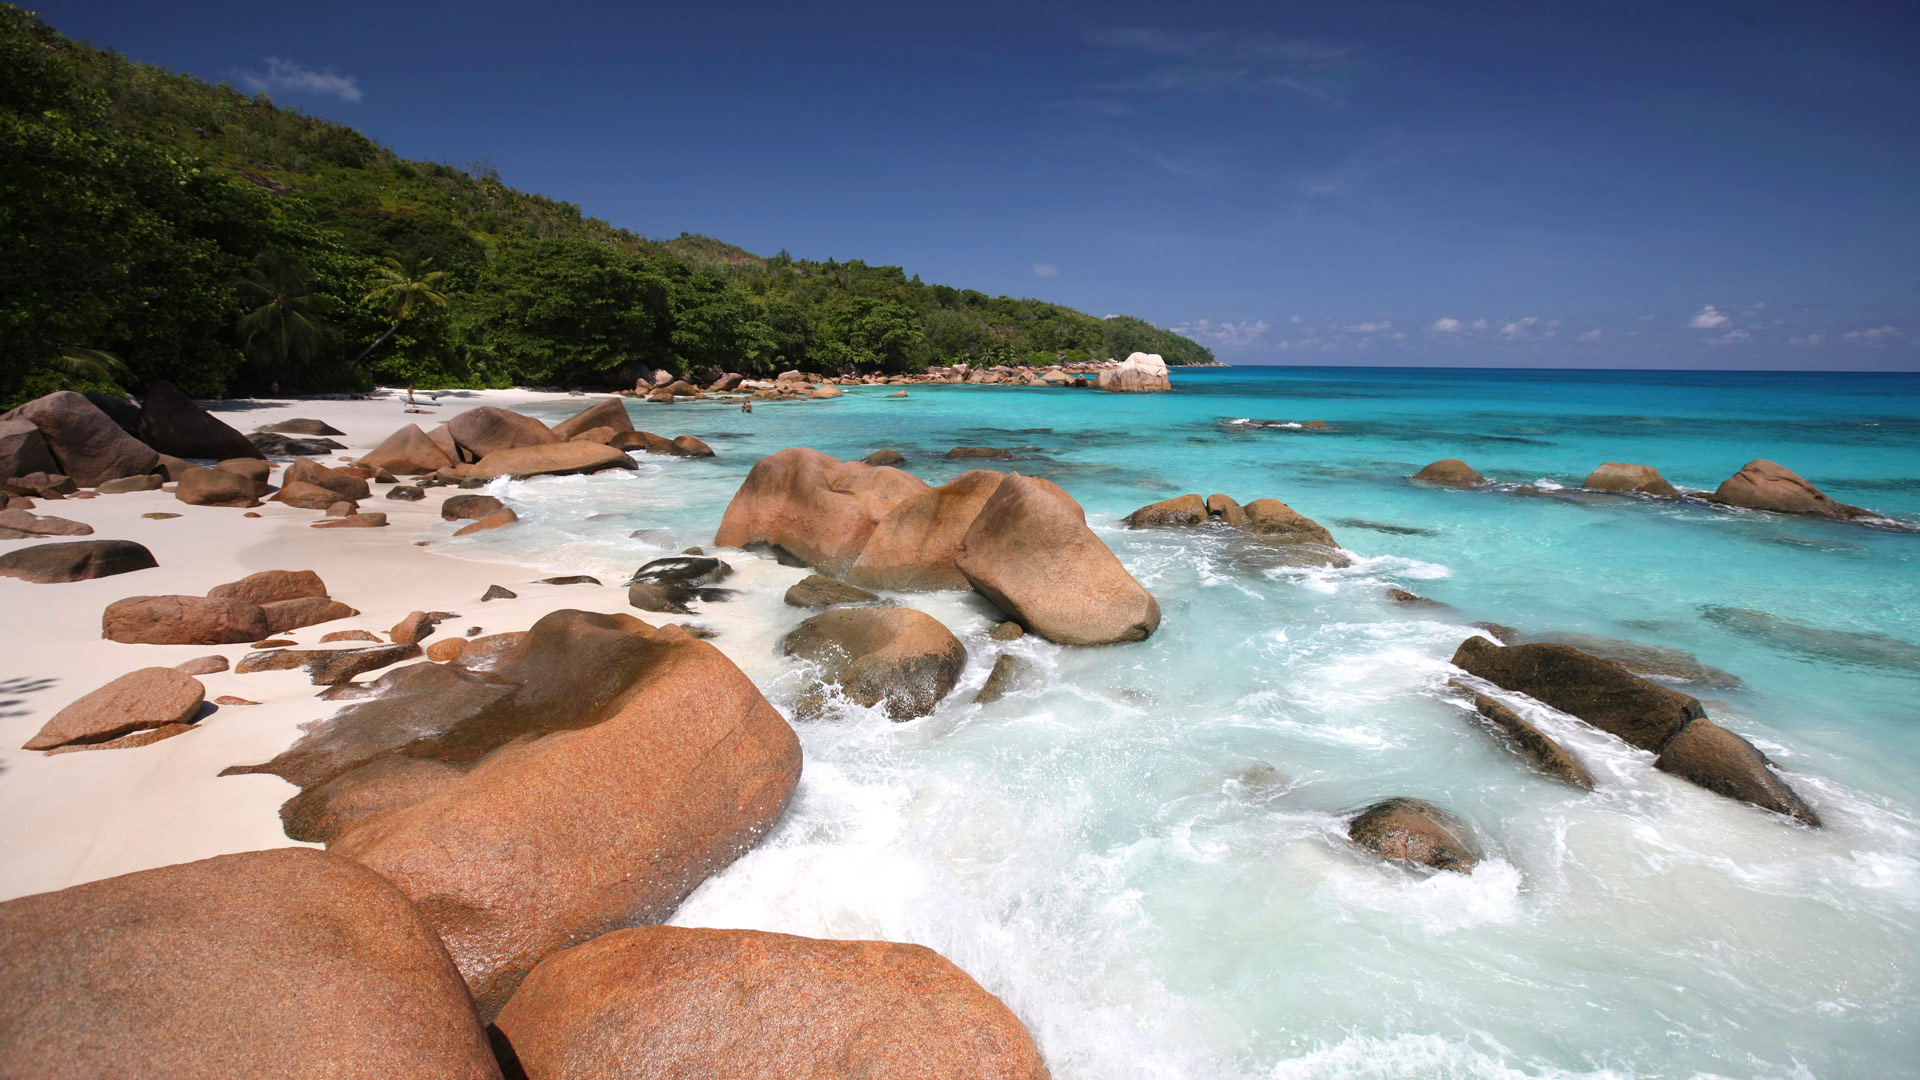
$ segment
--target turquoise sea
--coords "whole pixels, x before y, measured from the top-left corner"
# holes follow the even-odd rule
[[[893,446],[932,484],[964,471],[941,455],[955,444],[1014,447],[1010,468],[1058,481],[1164,609],[1161,630],[1145,643],[1089,650],[988,640],[992,611],[969,594],[906,597],[947,621],[971,652],[966,680],[932,717],[896,726],[878,713],[800,724],[806,771],[787,817],[761,845],[690,897],[675,922],[921,942],[947,954],[1010,1004],[1034,1031],[1057,1077],[1889,1077],[1915,1074],[1920,1049],[1920,533],[1571,491],[1601,461],[1653,464],[1679,487],[1709,490],[1752,458],[1776,459],[1843,500],[1920,527],[1920,375],[1243,368],[1177,372],[1166,395],[954,386],[856,388],[832,403],[629,406],[640,428],[708,441],[716,460],[646,459],[638,474],[496,483],[527,524],[441,545],[463,557],[534,562],[618,579],[647,559],[710,540],[731,493],[757,457],[794,444],[849,458]],[[1586,794],[1530,772],[1446,689],[1449,655],[1480,620],[1538,634],[1589,634],[1682,650],[1733,677],[1682,687],[1771,756],[1827,823],[1810,831],[1651,770],[1651,757],[1554,712],[1529,712],[1585,761],[1598,786]],[[1250,566],[1208,530],[1127,531],[1119,519],[1140,504],[1188,492],[1279,498],[1328,527],[1355,561],[1340,570]],[[1361,856],[1344,841],[1343,816],[1395,793],[1432,799],[1471,820],[1490,856],[1472,876],[1420,876]],[[783,708],[801,683],[771,643],[805,614],[779,601],[797,571],[766,572],[714,617],[725,644]],[[1424,488],[1403,478],[1441,457],[1462,457],[1499,484],[1475,492]],[[970,699],[1003,648],[1036,662],[1027,686],[990,707]],[[1385,599],[1393,585],[1441,603],[1413,608]],[[1246,421],[1329,422],[1319,433]],[[765,632],[734,631],[744,612],[767,622]]]

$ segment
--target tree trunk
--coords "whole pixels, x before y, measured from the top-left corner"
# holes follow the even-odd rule
[[[357,367],[363,360],[393,335],[402,323],[400,319],[393,324],[354,359],[353,366]]]

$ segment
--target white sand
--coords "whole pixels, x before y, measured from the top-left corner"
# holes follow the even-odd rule
[[[450,558],[414,542],[448,536],[459,524],[441,521],[437,510],[448,489],[432,489],[422,502],[389,501],[381,484],[361,509],[387,513],[386,528],[315,530],[320,513],[265,502],[252,520],[240,509],[190,506],[161,491],[39,502],[34,512],[82,521],[94,527],[93,539],[132,539],[150,548],[159,568],[83,582],[45,585],[0,578],[0,769],[0,900],[134,871],[239,851],[291,845],[279,824],[278,807],[298,790],[274,775],[217,776],[225,766],[264,762],[299,738],[300,727],[335,710],[301,670],[203,676],[208,700],[232,694],[261,704],[220,707],[188,733],[144,747],[48,755],[19,749],[58,709],[127,671],[220,653],[236,664],[250,646],[125,645],[101,638],[100,613],[111,602],[132,595],[203,594],[212,587],[264,569],[313,569],[325,580],[333,597],[360,610],[361,616],[280,634],[308,647],[329,631],[363,629],[383,634],[411,610],[457,611],[425,644],[480,626],[487,633],[525,629],[547,612],[565,607],[628,612],[623,589],[528,584],[550,574],[536,569]],[[406,415],[395,400],[238,403],[215,411],[242,432],[293,417],[320,419],[340,430],[349,449],[319,460],[333,464],[368,451],[405,422],[430,428],[450,414],[485,403],[513,408],[540,401],[573,400],[583,408],[593,400],[521,391],[462,392],[425,416]],[[715,643],[753,655],[764,668],[765,635],[742,626]],[[736,585],[764,573],[797,579],[804,573],[752,558],[736,562]],[[517,592],[519,599],[478,602],[493,582]],[[749,617],[705,612],[699,622],[717,627]],[[182,514],[170,520],[143,520],[147,511]],[[0,541],[0,552],[44,541]],[[636,612],[654,624],[675,618]]]

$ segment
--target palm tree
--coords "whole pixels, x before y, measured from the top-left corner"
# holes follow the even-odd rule
[[[232,283],[250,309],[240,317],[235,327],[249,355],[269,367],[283,367],[291,360],[308,364],[318,352],[323,338],[328,298],[312,291],[309,270],[303,259],[274,249],[260,252],[250,269]]]
[[[44,361],[45,366],[58,376],[62,384],[69,387],[79,383],[123,385],[119,380],[131,381],[131,372],[122,361],[112,354],[101,350],[82,348],[69,348],[60,355]]]
[[[428,270],[433,258],[410,254],[404,260],[388,257],[374,272],[375,285],[362,300],[382,308],[394,320],[391,326],[363,351],[353,362],[357,365],[392,336],[406,319],[422,306],[445,308],[448,302],[440,287],[446,276],[446,271]]]

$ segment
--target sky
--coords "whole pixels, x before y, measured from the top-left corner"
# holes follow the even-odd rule
[[[492,165],[510,185],[577,203],[587,213],[653,237],[702,232],[758,252],[898,265],[928,281],[1060,302],[1096,315],[1133,314],[1193,336],[1230,363],[1920,371],[1920,6],[1910,4],[1546,3],[841,4],[193,3],[46,0],[33,7],[60,32],[357,127],[409,159]]]

